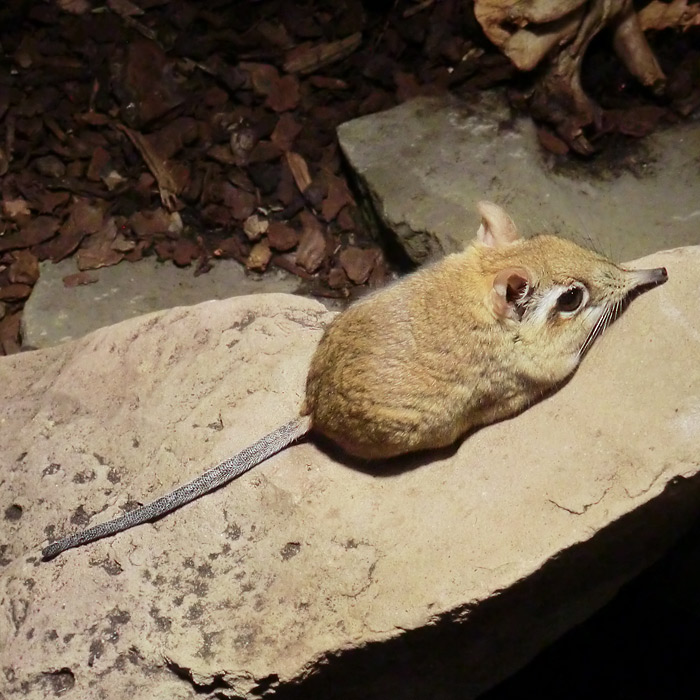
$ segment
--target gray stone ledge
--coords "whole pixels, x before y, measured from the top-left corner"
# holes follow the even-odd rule
[[[308,362],[330,313],[318,302],[285,295],[258,295],[177,308],[131,319],[52,348],[0,358],[0,491],[2,574],[0,581],[0,691],[6,699],[42,700],[62,687],[77,697],[125,698],[260,697],[276,689],[280,698],[474,698],[609,600],[620,586],[659,556],[697,514],[700,504],[698,444],[700,429],[700,324],[696,292],[700,247],[657,253],[638,265],[668,267],[669,283],[640,296],[594,347],[575,376],[559,392],[515,418],[477,431],[451,450],[400,461],[390,469],[361,469],[309,442],[288,449],[233,483],[157,522],[41,562],[40,547],[56,535],[118,514],[126,504],[158,496],[245,446],[294,415],[300,405]]]

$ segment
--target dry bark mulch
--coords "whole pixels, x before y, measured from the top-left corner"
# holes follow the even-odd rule
[[[386,281],[392,266],[366,226],[343,168],[335,131],[343,121],[385,109],[414,96],[448,91],[464,94],[519,80],[512,65],[487,42],[464,0],[371,2],[356,0],[259,1],[111,0],[99,4],[83,0],[48,0],[40,2],[8,3],[0,9],[0,47],[6,59],[0,71],[0,354],[19,351],[20,313],[39,275],[38,262],[75,256],[80,272],[63,280],[68,287],[95,281],[94,269],[152,255],[204,274],[217,258],[234,258],[256,273],[278,266],[307,280],[310,294],[347,297]],[[634,136],[646,133],[667,115],[668,109],[637,98]],[[613,114],[605,127],[613,132],[630,121]],[[556,153],[561,147],[543,131],[542,144]]]

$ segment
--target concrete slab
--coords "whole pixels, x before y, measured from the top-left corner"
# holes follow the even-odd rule
[[[262,275],[250,274],[234,260],[217,260],[212,270],[195,278],[193,268],[179,268],[170,263],[160,263],[154,258],[147,258],[135,263],[123,263],[89,272],[99,279],[96,283],[70,288],[64,287],[63,278],[78,271],[74,258],[55,263],[45,262],[40,264],[40,277],[25,307],[22,322],[23,349],[43,348],[80,337],[98,328],[146,313],[178,306],[188,306],[212,299],[222,299],[240,295],[271,292],[295,293],[300,286],[299,277],[278,270]]]
[[[367,195],[384,224],[395,232],[410,258],[419,263],[463,248],[473,237],[478,224],[475,203],[487,198],[505,207],[525,235],[540,232],[561,234],[618,260],[629,260],[663,249],[700,243],[700,123],[687,123],[654,134],[629,146],[624,155],[610,153],[589,161],[568,162],[564,166],[540,148],[532,120],[513,116],[501,92],[494,91],[469,104],[454,98],[418,98],[390,110],[354,120],[338,127],[340,144]]]

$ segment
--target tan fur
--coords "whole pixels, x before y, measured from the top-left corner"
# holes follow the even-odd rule
[[[629,273],[598,254],[554,236],[539,236],[526,240],[514,238],[515,226],[503,210],[489,203],[480,204],[483,221],[478,240],[463,253],[451,255],[431,267],[418,272],[350,307],[329,326],[312,360],[307,382],[306,400],[302,413],[311,416],[313,429],[332,439],[352,455],[372,459],[449,445],[469,429],[513,415],[563,381],[578,365],[582,345],[604,311],[625,299],[633,288],[651,280],[635,272]],[[534,311],[534,302],[557,285],[567,286],[582,282],[591,296],[586,307],[570,317],[554,312],[542,317]],[[526,275],[533,306],[520,320],[505,295],[505,285]]]

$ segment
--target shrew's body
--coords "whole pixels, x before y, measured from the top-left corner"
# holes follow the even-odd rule
[[[312,359],[308,375],[305,401],[300,415],[231,458],[170,493],[123,516],[55,542],[42,551],[47,560],[68,549],[158,518],[231,480],[312,431],[328,437],[352,455],[375,460],[449,445],[471,428],[516,414],[554,388],[575,370],[589,346],[621,309],[635,289],[666,281],[666,269],[626,270],[596,253],[553,235],[521,239],[510,217],[497,205],[482,201],[479,206],[482,222],[473,245],[372,295],[344,311],[328,327]]]

